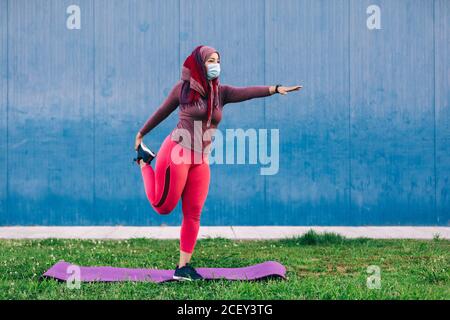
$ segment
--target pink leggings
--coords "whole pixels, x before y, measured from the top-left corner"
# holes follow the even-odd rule
[[[147,164],[141,168],[146,195],[150,203],[156,212],[160,214],[169,214],[176,206],[181,196],[183,217],[180,234],[180,250],[189,253],[193,252],[196,242],[200,224],[200,215],[208,193],[210,177],[210,172],[208,155],[199,153],[181,146],[171,139],[170,133],[165,139],[157,153],[156,162],[156,169],[154,170],[151,165]]]

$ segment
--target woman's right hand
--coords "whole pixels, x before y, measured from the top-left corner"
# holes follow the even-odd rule
[[[135,139],[135,145],[134,147],[137,152],[138,147],[142,141],[143,137],[141,133],[139,132],[138,132]]]

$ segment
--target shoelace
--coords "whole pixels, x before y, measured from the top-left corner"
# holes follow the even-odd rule
[[[196,270],[195,268],[188,264],[186,264],[186,266],[191,272],[192,273],[198,275],[200,275]]]

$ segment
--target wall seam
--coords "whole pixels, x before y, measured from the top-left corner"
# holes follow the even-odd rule
[[[350,59],[351,53],[351,0],[349,0],[348,3],[348,58],[347,56],[348,62],[348,100],[349,98],[348,107],[348,156],[348,171],[349,169],[348,178],[349,189],[348,200],[348,211],[351,216],[352,210],[352,200],[351,196],[352,190],[352,170],[351,165],[352,153],[351,130],[351,57]]]
[[[433,3],[433,117],[434,123],[433,138],[434,166],[434,207],[436,219],[437,224],[439,224],[440,220],[437,204],[437,169],[436,148],[436,130],[437,132],[436,123],[436,57],[435,34],[435,26],[436,22],[435,17],[435,11],[436,1],[434,0]]]
[[[268,1],[269,0],[265,0],[263,3],[263,81],[264,85],[267,85],[266,80],[266,19],[266,1]],[[263,177],[263,198],[264,208],[267,208],[267,178],[265,174]],[[264,128],[267,129],[266,124],[266,99],[263,99],[263,118]]]
[[[6,13],[7,17],[6,22],[6,76],[6,216],[9,217],[9,169],[8,165],[9,159],[9,83],[10,79],[9,74],[9,0],[6,0]]]
[[[96,148],[96,54],[95,39],[96,35],[95,28],[95,1],[93,0],[93,39],[93,209],[92,216],[95,217],[96,207],[96,188],[95,190],[96,183],[95,178],[96,180],[96,156],[95,152]]]

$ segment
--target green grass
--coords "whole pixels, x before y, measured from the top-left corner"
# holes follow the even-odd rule
[[[80,289],[68,289],[65,283],[49,279],[39,281],[39,276],[60,259],[81,265],[106,265],[141,268],[145,267],[173,269],[178,258],[178,240],[141,239],[104,241],[94,240],[0,240],[0,299],[450,299],[450,241],[437,238],[433,240],[394,240],[348,239],[336,234],[317,235],[312,231],[301,237],[272,241],[236,241],[220,238],[198,240],[192,264],[198,267],[234,267],[245,266],[269,260],[275,260],[287,266],[287,280],[270,280],[254,282],[226,281],[222,280],[203,282],[171,282],[162,284],[125,282],[121,283],[82,283]],[[367,268],[370,264],[381,267],[381,289],[369,289],[366,284]]]

